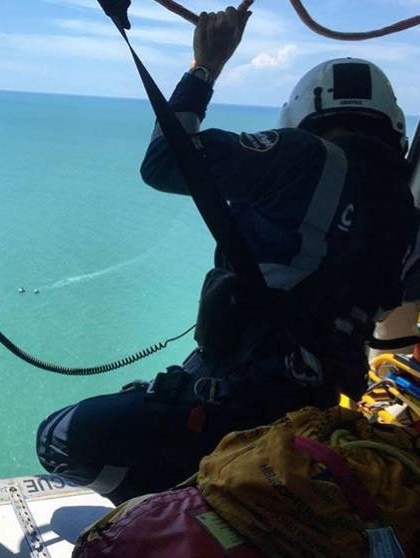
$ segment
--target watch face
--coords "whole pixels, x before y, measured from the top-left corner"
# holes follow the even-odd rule
[[[196,77],[208,83],[212,81],[209,71],[202,67],[198,67],[193,69],[190,73]]]
[[[197,68],[196,70],[195,68],[193,75],[205,81],[208,81],[208,75],[206,75],[206,72],[201,68]]]

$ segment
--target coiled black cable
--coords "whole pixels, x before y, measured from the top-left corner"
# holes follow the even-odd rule
[[[34,366],[42,369],[48,371],[69,376],[83,376],[99,374],[111,371],[126,366],[149,356],[165,348],[171,342],[179,339],[184,336],[195,328],[195,324],[181,334],[143,349],[132,355],[113,362],[97,366],[82,368],[77,368],[67,367],[56,364],[45,362],[27,353],[16,345],[2,333],[0,331],[0,343],[4,345],[8,350],[21,359]]]

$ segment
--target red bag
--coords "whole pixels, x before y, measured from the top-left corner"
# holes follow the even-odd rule
[[[205,503],[198,490],[194,486],[182,489],[160,493],[146,498],[135,498],[119,506],[81,534],[72,553],[72,558],[233,558],[264,558],[266,555],[248,543]]]

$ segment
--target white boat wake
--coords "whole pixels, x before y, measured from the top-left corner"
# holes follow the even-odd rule
[[[122,263],[116,264],[100,270],[93,272],[75,276],[68,277],[60,280],[53,283],[39,288],[39,290],[50,290],[57,289],[69,286],[78,283],[89,281],[105,275],[107,275],[118,271],[126,267],[132,266],[142,260],[145,257],[142,255]]]

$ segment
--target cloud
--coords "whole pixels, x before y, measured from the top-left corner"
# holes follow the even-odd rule
[[[258,89],[258,103],[270,104],[269,98],[278,99],[287,97],[292,87],[303,74],[315,65],[327,59],[351,56],[371,60],[383,69],[394,85],[397,95],[402,105],[412,113],[419,110],[415,109],[413,92],[418,86],[418,75],[413,71],[420,56],[420,46],[386,41],[359,42],[350,44],[346,42],[330,41],[315,37],[314,40],[285,43],[279,48],[273,40],[264,45],[270,47],[252,54],[253,49],[258,47],[258,42],[253,40],[247,47],[247,58],[234,65],[230,62],[220,79],[220,84],[226,96],[232,95],[234,91],[240,91],[243,98],[252,96],[252,90]]]
[[[297,46],[293,44],[288,44],[278,50],[274,56],[263,52],[254,57],[249,64],[254,68],[258,69],[260,68],[264,68],[268,66],[272,67],[287,66],[292,58],[295,56],[298,50]]]
[[[392,2],[402,6],[405,7],[420,6],[420,0],[392,0]],[[387,2],[388,4],[390,0],[387,0]]]
[[[166,23],[182,27],[186,29],[194,29],[192,24],[163,6],[152,0],[142,0],[137,4],[132,3],[128,10],[129,20],[136,19]],[[291,27],[298,21],[295,19],[291,20],[283,17],[277,9],[275,12],[259,7],[254,10],[247,28],[252,28],[253,32],[264,38],[275,37],[279,37],[279,34],[291,29]],[[51,4],[80,8],[97,12],[102,10],[97,0],[42,0]],[[201,0],[197,0],[188,3],[185,7],[197,15],[203,10],[216,12],[225,9],[227,4],[224,0],[221,2],[210,0],[203,5]]]
[[[253,13],[247,24],[246,35],[249,33],[262,39],[263,37],[265,40],[272,38],[279,39],[283,33],[292,31],[295,26],[296,20],[292,21],[284,17],[279,12],[274,12],[258,7]]]
[[[157,3],[149,4],[142,3],[141,5],[130,5],[128,12],[129,19],[136,18],[144,19],[152,21],[174,23],[185,26],[190,26],[192,25]],[[98,12],[98,11],[103,12],[103,11],[97,0],[42,0],[47,3],[71,7],[76,7]]]
[[[62,5],[77,6],[89,9],[101,9],[100,5],[96,1],[90,0],[41,0],[45,3],[58,5]]]
[[[251,59],[253,60],[258,59],[253,65],[257,67],[286,65],[290,59],[305,58],[310,65],[313,60],[323,57],[345,57],[350,56],[368,59],[377,63],[384,62],[401,62],[407,64],[417,64],[417,61],[420,56],[420,46],[401,42],[377,41],[348,43],[350,42],[320,40],[316,38],[315,40],[294,42],[285,45],[278,50],[278,46],[274,49],[274,43],[267,45],[262,52]],[[258,43],[253,42],[248,46],[251,50],[257,47]],[[259,60],[263,63],[258,64]]]
[[[0,33],[0,47],[3,52],[9,51],[9,57],[14,53],[18,58],[24,56],[27,61],[41,57],[48,58],[51,62],[51,53],[54,52],[54,58],[83,58],[86,62],[90,60],[123,61],[129,60],[130,56],[124,43],[115,36],[115,40],[102,38],[82,36],[25,34],[10,34]],[[149,61],[161,64],[172,63],[172,58],[153,48],[142,46],[142,56]]]
[[[354,56],[371,60],[379,64],[381,62],[402,62],[410,64],[410,59],[414,63],[418,58],[420,54],[420,48],[419,46],[401,42],[389,42],[389,39],[385,41],[367,41],[352,43],[336,41],[334,42],[319,42],[311,41],[299,43],[299,50],[302,55],[320,54],[329,53],[338,57]]]
[[[0,33],[0,46],[3,51],[7,49],[19,55],[28,55],[32,58],[46,56],[51,58],[52,51],[55,58],[60,57],[82,56],[88,58],[118,60],[127,56],[122,44],[117,40],[102,40],[90,37],[75,37],[60,35],[12,34]]]
[[[168,30],[165,26],[150,27],[142,26],[129,32],[129,38],[137,41],[137,44],[145,44],[149,43],[187,47],[191,47],[192,39],[192,31],[177,28]],[[114,27],[107,24],[106,22],[102,23],[91,21],[76,19],[55,19],[53,25],[61,29],[72,33],[90,35],[101,37],[119,37]]]
[[[252,58],[249,62],[228,67],[221,77],[221,83],[231,87],[239,87],[251,82],[260,83],[264,83],[264,89],[275,87],[279,80],[288,82],[290,76],[288,71],[292,62],[298,54],[299,50],[296,44],[286,44],[272,54],[265,52],[261,52]],[[280,73],[279,69],[283,70]]]
[[[63,30],[73,32],[71,33],[94,35],[106,37],[113,37],[117,35],[114,27],[109,25],[105,22],[101,23],[86,20],[74,19],[54,19],[52,22],[53,26]]]
[[[288,93],[295,82],[311,67],[325,59],[346,56],[352,56],[370,59],[384,69],[397,87],[397,95],[403,103],[405,97],[412,111],[418,110],[415,92],[418,88],[419,79],[415,70],[420,54],[420,48],[408,32],[377,40],[358,42],[347,42],[330,40],[313,33],[304,26],[288,3],[281,7],[273,0],[268,0],[262,5],[256,3],[241,44],[218,81],[215,97],[218,101],[271,104],[270,99],[278,100]],[[67,73],[71,64],[78,73],[85,71],[87,76],[98,75],[98,61],[104,62],[102,69],[107,88],[114,85],[106,75],[107,63],[131,62],[129,52],[111,22],[103,13],[97,0],[41,0],[60,9],[50,10],[55,19],[48,19],[48,10],[43,23],[50,23],[50,35],[37,32],[0,33],[0,49],[3,53],[3,58],[13,62],[16,68],[23,64],[29,67],[61,68],[66,57]],[[193,26],[152,0],[133,0],[129,10],[132,27],[128,34],[134,46],[159,83],[169,91],[188,64],[191,52]],[[333,7],[340,20],[340,26],[345,28],[350,22],[344,12],[345,0],[325,0],[325,5],[316,5],[317,17],[323,24],[331,14],[329,7]],[[372,12],[392,17],[386,7],[387,1],[391,7],[392,0],[372,0],[373,8],[368,6],[359,15],[352,12],[351,22],[369,23]],[[208,12],[226,8],[225,0],[207,0],[204,7],[201,0],[188,0],[187,7],[197,14],[205,7]],[[403,11],[402,5],[407,6],[406,11],[413,12],[413,5],[420,5],[420,0],[395,0],[396,7],[392,13]],[[2,72],[5,87],[10,88],[19,80],[18,73]],[[118,80],[118,95],[130,94],[129,69],[127,83]],[[91,93],[104,88],[98,79],[91,83]],[[41,77],[39,88],[49,87]],[[74,83],[74,87],[83,87],[84,83]],[[117,70],[125,75],[121,64]]]

